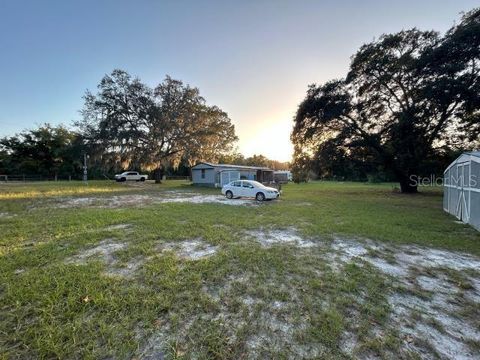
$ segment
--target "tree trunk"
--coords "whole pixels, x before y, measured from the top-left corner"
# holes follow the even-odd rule
[[[160,165],[160,167],[156,168],[154,172],[155,179],[155,183],[157,184],[161,184],[162,182],[163,173],[163,169]]]
[[[418,191],[418,184],[415,178],[411,175],[409,176],[401,176],[399,180],[400,184],[401,193],[406,193],[410,194],[417,193]]]

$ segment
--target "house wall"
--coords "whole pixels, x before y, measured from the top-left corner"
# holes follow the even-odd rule
[[[256,177],[256,170],[241,170],[240,173],[240,179],[249,180],[257,180]]]
[[[240,178],[240,172],[235,170],[228,170],[226,171],[222,171],[217,173],[216,183],[220,185],[218,186],[223,186],[231,182],[232,181],[239,180]]]
[[[205,176],[206,177],[202,178],[202,169],[200,168],[194,168],[196,169],[192,169],[192,180],[193,184],[199,185],[210,186],[214,186],[215,184],[215,176],[216,170],[213,168],[204,168],[205,172]]]

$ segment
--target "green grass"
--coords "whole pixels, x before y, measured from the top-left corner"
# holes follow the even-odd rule
[[[242,231],[264,227],[276,229],[295,227],[306,237],[329,241],[335,236],[366,238],[392,244],[414,244],[480,255],[480,233],[467,226],[455,223],[454,218],[441,211],[441,188],[424,188],[419,195],[401,195],[389,184],[375,184],[320,182],[284,185],[282,199],[257,206],[233,206],[218,204],[165,203],[119,208],[106,208],[95,206],[64,208],[57,207],[65,198],[88,197],[101,198],[129,194],[161,197],[165,191],[192,191],[217,195],[216,189],[196,189],[183,182],[172,181],[161,184],[120,184],[104,181],[91,181],[87,187],[79,182],[24,184],[0,184],[0,260],[0,358],[130,358],[148,352],[161,351],[168,358],[244,358],[253,347],[257,358],[292,358],[300,354],[332,358],[350,358],[341,348],[342,333],[354,333],[359,342],[356,353],[382,355],[399,352],[399,339],[395,329],[388,326],[388,318],[391,311],[387,300],[388,290],[393,288],[390,279],[368,265],[347,264],[340,273],[326,262],[324,249],[308,250],[282,245],[265,248],[242,237]],[[115,253],[115,266],[123,266],[133,259],[141,259],[142,263],[134,276],[125,278],[105,275],[108,265],[99,258],[77,266],[65,260],[99,244],[104,238],[128,245]],[[197,238],[219,247],[215,256],[195,261],[187,261],[176,256],[174,251],[159,252],[160,244]],[[267,346],[258,339],[278,336],[283,333],[284,342]],[[147,344],[149,338],[165,342],[160,350]],[[107,230],[108,225],[129,224],[129,230]],[[467,289],[468,281],[458,274],[456,280]],[[313,343],[320,352],[314,354],[308,349]],[[383,328],[383,337],[375,335],[378,328]]]

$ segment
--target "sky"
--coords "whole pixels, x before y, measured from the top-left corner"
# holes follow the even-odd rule
[[[87,89],[94,91],[101,78],[116,68],[125,70],[153,87],[168,75],[198,88],[209,105],[217,105],[229,114],[239,138],[237,149],[246,156],[262,154],[272,159],[283,161],[291,160],[292,148],[289,138],[296,109],[304,97],[309,84],[320,83],[345,76],[351,57],[361,45],[387,33],[415,27],[425,30],[434,29],[443,32],[452,26],[461,13],[479,5],[478,0],[436,1],[432,0],[374,1],[246,0],[238,1],[171,1],[149,0],[126,1],[116,0],[57,0],[0,0],[0,136],[9,136],[44,123],[71,125],[73,121],[80,119],[79,111],[83,104],[82,96]]]

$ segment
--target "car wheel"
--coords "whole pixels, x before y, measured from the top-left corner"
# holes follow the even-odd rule
[[[126,180],[126,179],[124,176],[122,179],[121,177],[121,182],[125,182]]]
[[[226,194],[226,198],[231,199],[233,198],[233,193],[231,191],[227,191]]]
[[[264,201],[265,199],[265,195],[261,192],[260,192],[256,194],[256,200],[259,201]]]
[[[143,177],[139,179],[141,180],[139,181],[144,182],[145,180],[145,178]]]

